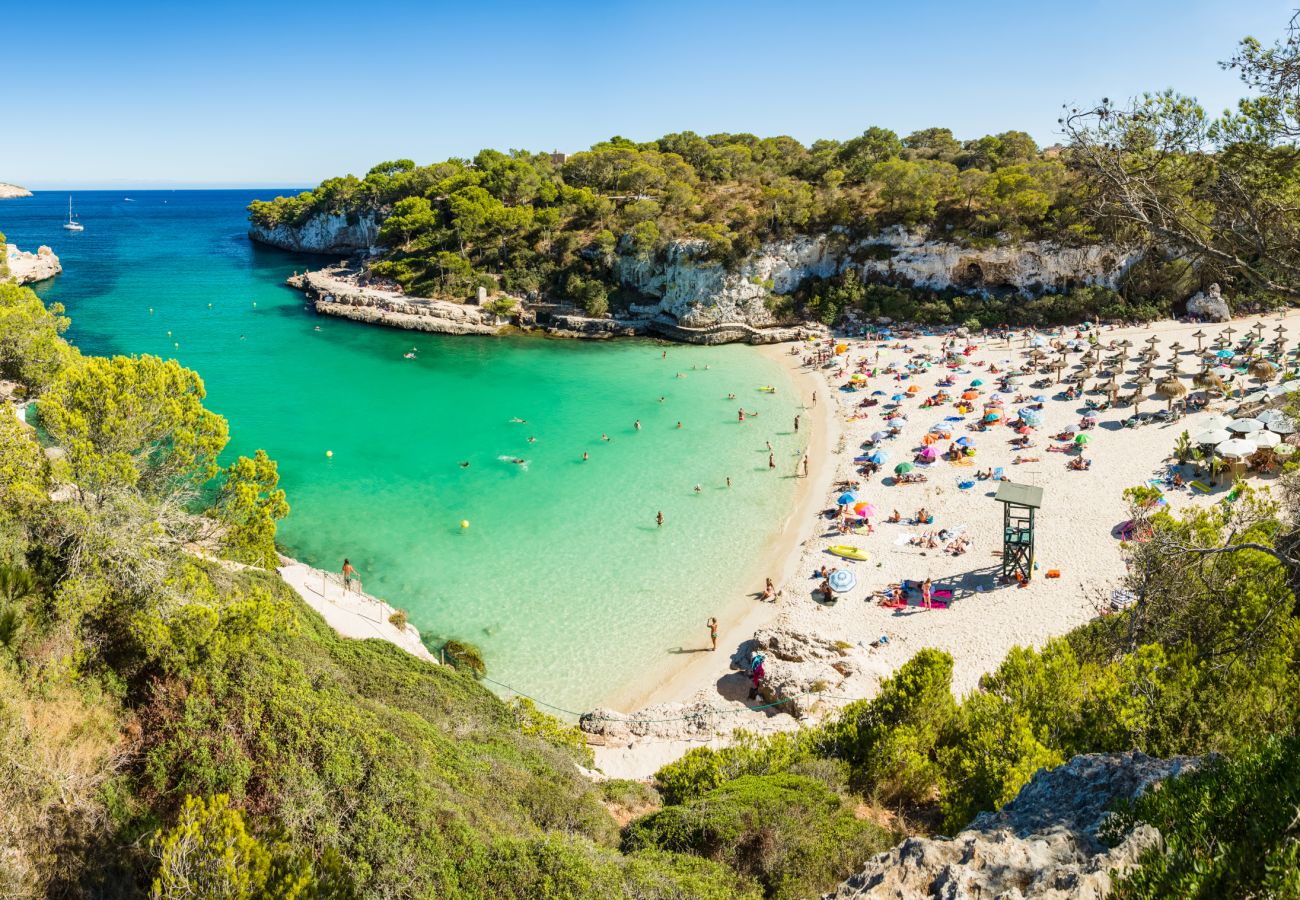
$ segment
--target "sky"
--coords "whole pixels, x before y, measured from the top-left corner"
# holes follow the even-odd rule
[[[1281,36],[1297,0],[857,0],[853,2],[618,0],[519,3],[494,0],[353,3],[271,0],[188,4],[54,0],[28,9],[27,27],[1,44],[0,179],[36,189],[112,187],[300,187],[399,157],[423,163],[476,153],[481,148],[576,151],[616,134],[640,141],[681,130],[846,139],[876,124],[904,134],[922,127],[947,126],[961,139],[1012,129],[1026,130],[1042,144],[1055,143],[1060,107],[1174,87],[1217,113],[1243,93],[1235,75],[1217,66],[1246,34],[1268,41]]]

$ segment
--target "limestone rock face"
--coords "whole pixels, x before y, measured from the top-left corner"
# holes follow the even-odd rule
[[[266,228],[255,223],[250,226],[249,237],[256,241],[290,251],[329,254],[373,253],[377,247],[379,219],[370,213],[352,219],[344,215],[318,214],[311,217],[300,226],[281,225],[274,228]]]
[[[804,279],[854,271],[864,280],[934,289],[954,289],[977,295],[1012,292],[1028,297],[1081,285],[1114,286],[1140,254],[1139,250],[1106,245],[1067,247],[1044,241],[975,249],[952,243],[926,240],[920,234],[893,227],[873,237],[853,243],[840,233],[768,243],[730,272],[722,263],[707,259],[707,243],[700,241],[676,242],[654,259],[620,255],[615,262],[615,274],[622,284],[657,301],[632,308],[638,316],[669,316],[685,327],[696,328],[731,322],[761,327],[773,322],[765,298],[792,293]]]
[[[43,245],[39,247],[36,253],[22,251],[14,244],[0,245],[4,251],[10,274],[10,280],[21,285],[34,283],[51,278],[62,272],[60,260],[50,247]]]
[[[19,186],[7,183],[0,182],[0,199],[6,199],[28,197],[32,196],[31,192]]]
[[[1227,303],[1222,297],[1219,285],[1215,283],[1210,285],[1206,291],[1199,292],[1187,301],[1186,309],[1188,315],[1196,317],[1204,321],[1217,322],[1227,322],[1231,317],[1231,310]]]
[[[1155,759],[1135,751],[1121,754],[1080,755],[1053,770],[1040,770],[1012,802],[997,813],[983,813],[954,838],[912,838],[876,857],[823,900],[857,900],[861,898],[943,898],[947,900],[974,900],[991,897],[1044,900],[1103,900],[1112,888],[1111,869],[1121,874],[1132,868],[1143,851],[1160,843],[1160,832],[1149,825],[1138,826],[1114,849],[1100,844],[1096,834],[1108,815],[1108,807],[1118,798],[1134,798],[1162,780],[1193,770],[1200,762],[1195,758]]]

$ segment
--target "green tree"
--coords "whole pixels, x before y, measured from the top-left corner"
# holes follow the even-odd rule
[[[278,488],[279,477],[276,463],[260,448],[252,459],[241,456],[225,470],[213,511],[222,526],[221,543],[224,555],[241,562],[265,568],[274,568],[278,561],[274,541],[277,521],[288,515],[289,508],[284,491]]]
[[[126,487],[156,498],[173,497],[184,491],[192,491],[217,474],[217,457],[229,439],[226,420],[203,407],[205,391],[199,375],[176,362],[146,355],[137,357],[86,358],[62,371],[39,402],[40,417],[55,442],[66,450],[74,481],[82,491],[94,495]]]
[[[69,323],[60,304],[52,304],[47,308],[32,290],[0,282],[0,378],[17,380],[35,394],[46,388],[56,375],[76,358],[76,351],[60,338]]]

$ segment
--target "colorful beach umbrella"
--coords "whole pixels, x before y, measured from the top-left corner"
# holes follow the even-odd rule
[[[996,411],[991,411],[985,414],[985,421],[989,422],[993,422],[998,421],[1001,417],[1001,413]]]
[[[877,465],[882,465],[889,459],[889,453],[884,450],[877,450],[867,456],[868,461]]]
[[[974,400],[979,397],[979,393],[976,391],[966,391],[961,395],[963,400]]]
[[[904,462],[897,465],[894,469],[895,474],[900,475],[910,473],[914,468],[912,464],[907,462]]]
[[[1090,440],[1089,435],[1082,433],[1076,435],[1074,439],[1075,444],[1079,445],[1083,445],[1088,443]]]
[[[854,511],[864,517],[868,517],[876,515],[878,511],[874,505],[868,502],[860,501],[854,505]]]
[[[858,500],[858,495],[854,492],[850,491],[846,491],[837,498],[837,503],[840,505],[847,505],[853,503]]]
[[[970,383],[974,387],[978,387],[983,385],[984,383],[982,379],[975,379]]]
[[[933,446],[924,446],[919,453],[920,457],[925,460],[934,460],[937,456],[937,452]]]
[[[857,579],[853,572],[846,569],[838,569],[829,576],[828,581],[832,589],[840,594],[851,590],[857,585]]]
[[[967,436],[962,436],[955,441],[956,445],[964,447],[973,446],[975,442],[973,439]]]

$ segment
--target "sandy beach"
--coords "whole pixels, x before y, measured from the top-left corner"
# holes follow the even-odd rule
[[[1007,420],[1040,395],[1042,422],[1023,451],[1010,446],[1017,433],[1000,421],[979,432],[967,430],[1000,387],[989,366],[1025,364],[1030,340],[1018,332],[1011,341],[976,337],[958,366],[949,369],[939,362],[899,379],[882,371],[892,363],[900,368],[920,352],[940,361],[943,335],[886,341],[848,339],[847,364],[833,369],[801,370],[801,390],[818,390],[818,435],[812,445],[813,470],[773,550],[782,596],[776,605],[751,600],[751,612],[724,626],[717,653],[695,661],[646,696],[647,716],[696,704],[728,711],[710,731],[684,738],[650,735],[620,746],[596,746],[597,765],[609,775],[648,778],[657,767],[701,743],[720,743],[732,728],[766,731],[799,727],[793,716],[773,711],[736,711],[736,706],[757,705],[726,686],[730,655],[760,627],[785,630],[847,645],[853,672],[828,691],[809,722],[855,698],[871,697],[881,681],[922,648],[935,647],[954,656],[954,693],[969,693],[1014,645],[1038,646],[1099,614],[1126,570],[1116,527],[1129,517],[1122,491],[1164,476],[1180,432],[1197,433],[1210,415],[1236,410],[1239,399],[1212,398],[1208,407],[1171,422],[1154,419],[1132,428],[1122,424],[1135,414],[1131,403],[1097,412],[1082,453],[1049,451],[1069,445],[1051,436],[1079,428],[1087,400],[1106,402],[1104,392],[1067,400],[1056,373],[1023,375],[1003,395]],[[1135,357],[1156,337],[1155,381],[1168,377],[1171,344],[1180,343],[1178,379],[1199,398],[1191,376],[1200,370],[1196,331],[1205,333],[1204,346],[1231,324],[1234,344],[1262,321],[1266,343],[1280,323],[1291,348],[1300,332],[1300,313],[1201,325],[1166,321],[1140,327],[1093,330],[1101,347],[1128,340],[1118,386],[1121,397],[1141,390],[1140,413],[1155,413],[1166,406],[1149,384],[1138,386]],[[1000,584],[1003,507],[993,499],[998,482],[975,479],[975,472],[1001,468],[1011,482],[1042,487],[1043,498],[1037,521],[1036,572],[1026,587]],[[914,463],[923,483],[896,484],[894,466],[913,460],[927,433],[940,425],[951,435],[933,444],[940,454],[961,436],[973,442],[977,453],[969,460]],[[822,511],[834,509],[844,481],[860,481],[860,498],[876,506],[872,534],[841,535]],[[890,457],[877,474],[861,476],[854,458],[871,435],[888,427],[884,417],[895,394],[905,395],[896,408],[907,420],[897,436],[878,443]],[[930,578],[936,592],[952,592],[946,608],[925,609],[915,594],[901,610],[881,607],[878,593],[905,579],[919,582]],[[858,585],[824,604],[814,571],[828,564],[853,571]],[[1166,489],[1171,507],[1216,500],[1228,489],[1224,483],[1207,493]],[[862,549],[865,562],[833,557],[826,548],[844,543]],[[857,390],[840,389],[864,359],[870,376]],[[929,408],[921,405],[950,376],[949,401]],[[951,402],[973,389],[974,413],[963,416]],[[955,533],[970,539],[969,549],[958,556],[945,551]],[[1039,333],[1049,341],[1073,339],[1073,328]],[[1060,377],[1069,380],[1080,360],[1070,352]],[[942,531],[933,548],[909,540]],[[1077,455],[1092,462],[1087,472],[1067,467]],[[930,525],[911,521],[922,507],[935,518]],[[1247,393],[1259,386],[1252,377],[1237,380]],[[798,364],[784,347],[770,350]],[[896,508],[903,522],[885,521]],[[756,591],[767,572],[755,572]],[[1103,361],[1117,356],[1102,349]]]

